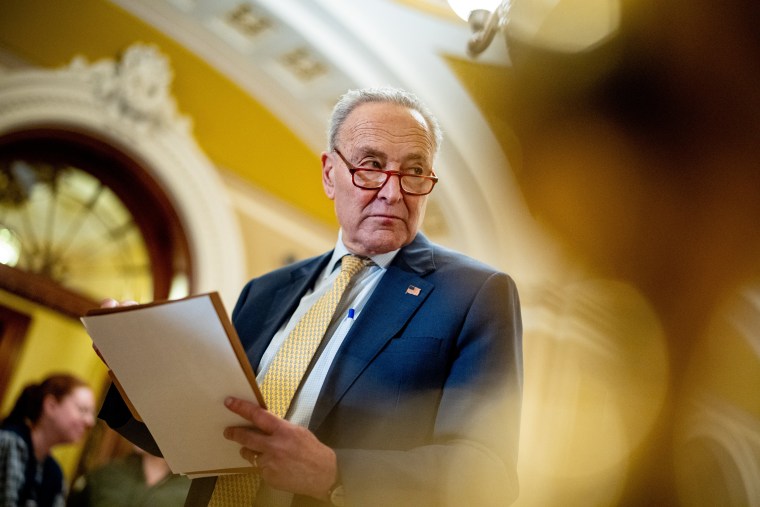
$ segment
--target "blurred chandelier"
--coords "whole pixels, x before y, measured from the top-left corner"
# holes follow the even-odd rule
[[[498,31],[504,31],[509,20],[509,11],[511,4],[511,0],[448,0],[448,4],[457,15],[469,23],[472,33],[467,46],[467,52],[472,57],[476,57],[488,48]]]

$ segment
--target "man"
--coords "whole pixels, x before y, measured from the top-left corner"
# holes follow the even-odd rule
[[[241,454],[255,466],[261,479],[257,500],[258,505],[342,505],[371,506],[507,505],[517,494],[516,463],[522,376],[521,325],[517,292],[511,278],[478,262],[430,243],[418,230],[424,214],[427,197],[437,180],[432,167],[442,137],[436,120],[413,95],[387,88],[347,92],[334,107],[327,151],[322,154],[322,181],[326,195],[333,200],[341,229],[334,251],[278,270],[247,283],[233,312],[233,321],[261,384],[282,345],[314,303],[331,288],[347,253],[372,260],[350,282],[284,419],[249,401],[229,398],[227,407],[252,422],[250,427],[228,428],[224,436],[241,444]],[[136,426],[113,392],[100,415],[122,433],[137,439]],[[214,491],[214,479],[194,482],[187,504],[204,506]]]

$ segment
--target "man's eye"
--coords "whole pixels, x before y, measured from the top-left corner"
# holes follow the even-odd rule
[[[360,166],[364,168],[375,169],[382,169],[382,166],[380,162],[376,160],[366,160],[361,163]]]
[[[425,175],[425,172],[423,168],[419,167],[409,167],[411,168],[404,169],[403,173],[411,175],[420,176]]]

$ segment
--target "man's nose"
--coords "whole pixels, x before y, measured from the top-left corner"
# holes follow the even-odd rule
[[[383,186],[378,193],[378,197],[386,200],[390,202],[395,202],[401,200],[403,196],[401,188],[400,175],[398,174],[391,174],[388,178]]]

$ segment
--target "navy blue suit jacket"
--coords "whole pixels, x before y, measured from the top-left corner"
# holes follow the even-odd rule
[[[420,233],[413,242],[399,251],[351,328],[335,358],[314,409],[309,427],[321,441],[335,450],[348,505],[381,506],[508,505],[517,495],[516,463],[522,383],[521,323],[518,296],[512,278],[468,257],[432,244]],[[330,257],[329,253],[282,268],[250,281],[243,290],[233,312],[233,322],[253,367],[257,366],[272,337],[294,311],[304,293],[311,288]],[[213,487],[213,480],[194,481],[187,505],[204,505]],[[294,506],[321,505],[315,499],[296,496]]]

